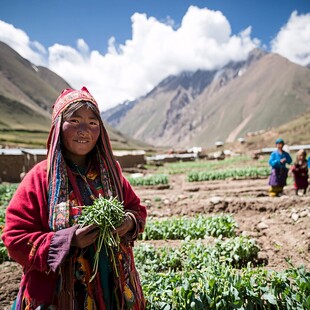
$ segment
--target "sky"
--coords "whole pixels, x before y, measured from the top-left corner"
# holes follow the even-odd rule
[[[64,0],[0,0],[0,40],[9,45],[21,55],[36,65],[42,65],[59,74],[74,88],[86,86],[96,99],[102,111],[128,100],[133,100],[144,95],[155,87],[158,83],[169,75],[176,74],[186,70],[192,71],[200,69],[207,70],[219,69],[230,61],[244,60],[252,49],[258,47],[270,52],[277,53],[297,64],[304,66],[310,64],[310,0],[157,0]]]

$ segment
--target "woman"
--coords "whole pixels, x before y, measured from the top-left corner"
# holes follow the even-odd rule
[[[146,218],[146,208],[140,204],[140,200],[134,192],[127,180],[123,177],[118,163],[114,160],[108,135],[103,125],[97,103],[84,86],[81,90],[65,89],[53,105],[52,124],[47,145],[48,152],[47,160],[36,165],[25,177],[19,186],[7,209],[6,216],[6,224],[3,236],[4,243],[8,249],[9,255],[23,267],[23,274],[16,303],[16,309],[56,309],[60,310],[77,309],[145,309],[145,304],[138,275],[135,268],[131,246],[139,233],[143,231]],[[104,249],[100,253],[99,267],[95,279],[90,282],[95,247],[94,243],[99,233],[98,229],[94,224],[81,228],[76,223],[83,206],[91,205],[94,199],[100,195],[107,197],[117,197],[124,204],[125,214],[124,222],[115,230],[122,238],[120,249],[115,251],[114,257],[117,267],[117,276]]]
[[[305,195],[308,187],[308,168],[305,150],[301,149],[297,153],[295,162],[291,169],[294,179],[294,186],[296,195],[298,195],[298,190],[303,190],[303,195]]]
[[[280,138],[275,141],[277,149],[270,154],[269,164],[272,168],[271,174],[269,180],[269,184],[271,187],[269,191],[269,196],[273,197],[281,195],[283,193],[283,189],[286,184],[287,177],[288,173],[288,169],[286,168],[286,164],[291,164],[292,160],[290,154],[283,150],[284,143],[283,139]]]

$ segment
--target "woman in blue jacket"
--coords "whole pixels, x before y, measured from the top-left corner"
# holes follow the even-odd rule
[[[269,163],[272,168],[271,173],[269,180],[269,185],[271,186],[269,192],[269,196],[275,197],[280,195],[283,193],[283,189],[286,184],[286,181],[288,173],[288,168],[286,168],[286,164],[291,164],[292,160],[291,156],[283,150],[284,143],[283,139],[280,138],[276,140],[276,144],[277,150],[273,151],[270,156]]]

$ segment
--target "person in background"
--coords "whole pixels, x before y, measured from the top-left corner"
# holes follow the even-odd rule
[[[292,174],[293,172],[294,182],[294,186],[296,195],[298,195],[298,190],[303,190],[303,194],[305,195],[307,191],[308,185],[308,164],[306,158],[306,154],[305,150],[302,149],[297,152],[296,156],[296,160],[294,164],[291,168]]]
[[[29,171],[23,179],[7,208],[5,226],[2,238],[10,256],[24,268],[19,292],[13,309],[22,310],[71,310],[90,309],[94,310],[113,309],[129,309],[138,310],[145,309],[145,302],[138,274],[135,267],[132,246],[138,235],[144,229],[146,218],[146,210],[122,173],[119,165],[114,158],[108,135],[101,119],[97,102],[84,86],[81,90],[66,89],[60,94],[53,107],[52,124],[47,143],[47,160],[40,162]],[[107,256],[104,246],[100,253],[98,271],[93,281],[90,282],[94,259],[95,243],[100,231],[96,225],[81,227],[77,224],[78,218],[82,213],[83,207],[92,205],[95,198],[101,195],[106,198],[115,197],[124,205],[125,214],[124,221],[116,230],[121,238],[120,248],[114,248],[114,257]],[[117,270],[111,266],[111,259],[116,262]]]
[[[272,168],[271,173],[269,180],[269,185],[271,186],[269,192],[269,196],[273,197],[282,195],[284,186],[286,185],[286,182],[288,173],[288,169],[285,164],[292,164],[292,159],[288,152],[283,150],[284,143],[284,139],[278,138],[275,143],[277,149],[270,154],[269,164]]]

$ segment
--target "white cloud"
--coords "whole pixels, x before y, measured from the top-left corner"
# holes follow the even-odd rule
[[[34,41],[30,41],[29,37],[23,30],[16,28],[12,25],[0,20],[0,41],[3,41],[11,47],[23,57],[27,59],[33,63],[37,65],[46,65],[46,51],[44,47],[38,42]]]
[[[177,74],[184,70],[211,69],[219,68],[232,60],[243,60],[251,50],[261,43],[256,39],[252,39],[250,27],[238,34],[232,34],[229,22],[225,16],[219,11],[213,11],[206,8],[200,9],[192,5],[184,16],[178,28],[174,28],[174,23],[169,16],[165,22],[159,21],[153,17],[148,17],[144,14],[135,13],[132,17],[132,38],[121,45],[116,45],[113,37],[109,40],[108,51],[104,56],[97,51],[91,51],[83,39],[78,40],[76,48],[55,44],[48,49],[46,66],[60,75],[74,87],[79,88],[84,85],[93,93],[102,110],[128,99],[133,99],[145,94],[164,78],[171,74]],[[2,22],[0,26],[0,33],[3,33],[2,27],[9,27],[14,38],[8,42],[0,34],[0,39],[13,47],[24,57],[36,64],[42,64],[46,51],[39,45],[34,49],[35,43],[30,41],[27,35],[22,31]],[[22,36],[24,41],[19,41]]]
[[[272,52],[277,53],[287,58],[291,61],[304,66],[310,64],[310,13],[298,15],[298,14],[295,10],[291,15],[286,25],[282,27],[276,37],[271,43],[271,48]]]

